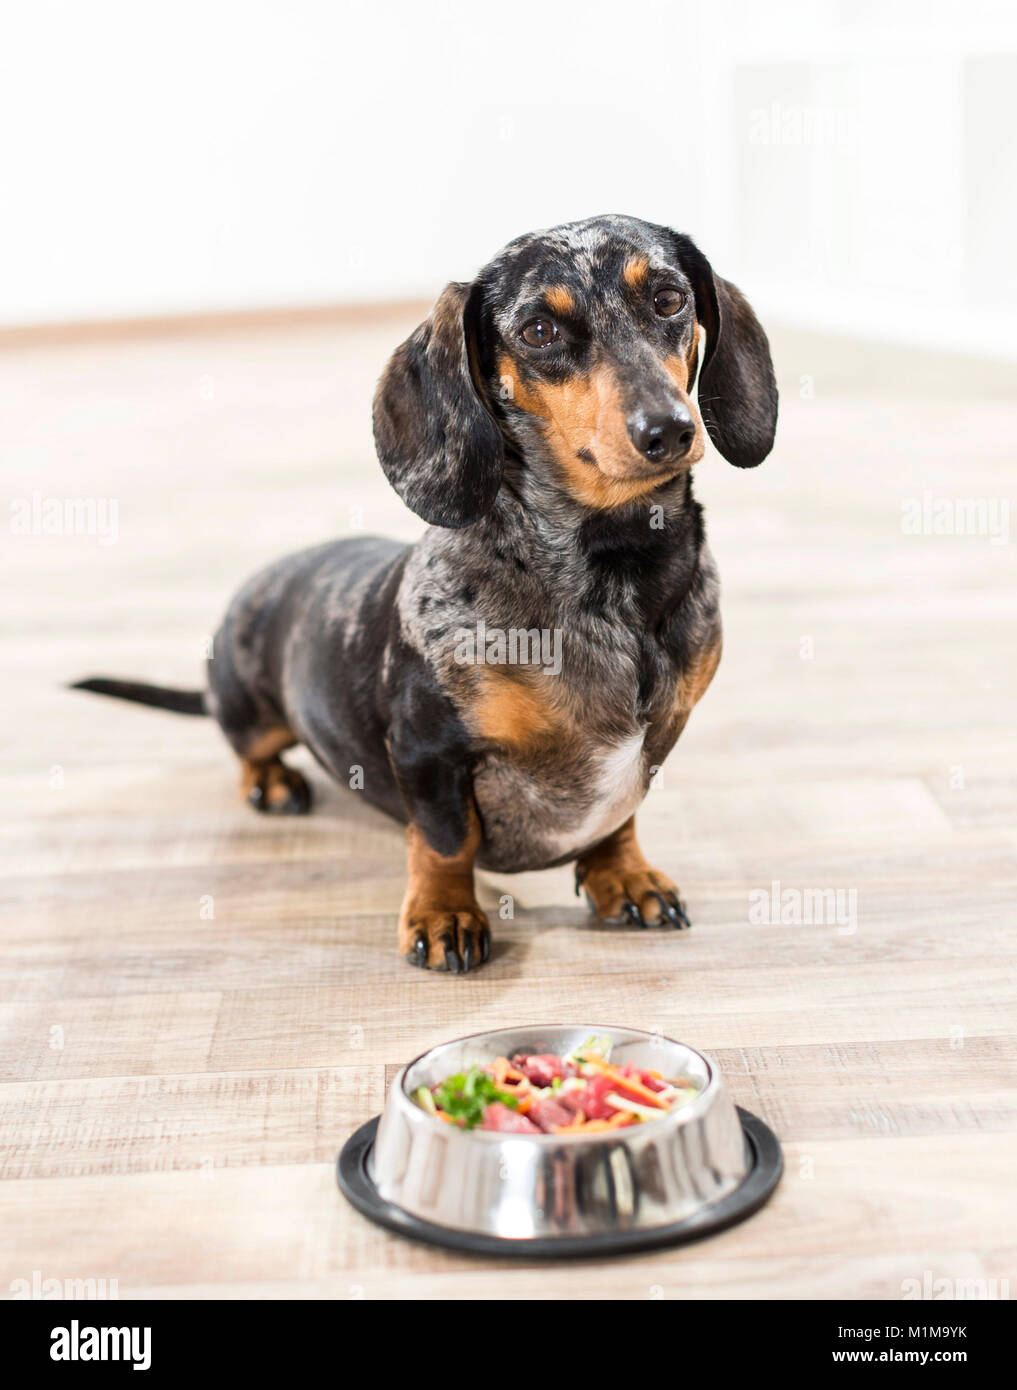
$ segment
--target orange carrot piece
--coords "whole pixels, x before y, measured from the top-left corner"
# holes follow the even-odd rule
[[[599,1119],[586,1121],[580,1126],[575,1127],[571,1126],[555,1130],[554,1132],[574,1132],[586,1134],[610,1131],[634,1123],[634,1117],[631,1112],[620,1112],[609,1120]]]
[[[650,1090],[641,1083],[633,1078],[627,1077],[615,1068],[606,1066],[605,1072],[618,1086],[631,1092],[646,1103],[663,1110],[668,1110],[667,1106],[660,1101],[658,1094]]]
[[[499,1087],[514,1092],[523,1092],[530,1090],[530,1084],[523,1073],[511,1065],[509,1058],[499,1057],[485,1069]]]
[[[565,1125],[552,1126],[552,1132],[557,1133],[570,1133],[585,1128],[586,1124],[585,1116],[582,1111],[578,1111],[571,1122]]]
[[[637,1122],[637,1117],[631,1112],[619,1112],[619,1114],[606,1122],[609,1128],[617,1128],[624,1127]]]

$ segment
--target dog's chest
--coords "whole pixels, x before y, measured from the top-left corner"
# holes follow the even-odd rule
[[[485,847],[479,861],[487,867],[508,871],[541,867],[573,857],[607,837],[634,813],[647,791],[653,773],[646,744],[653,744],[654,721],[639,705],[639,673],[635,662],[621,662],[586,684],[580,700],[567,684],[538,687],[539,699],[526,704],[523,718],[505,719],[503,739],[497,739],[497,728],[487,725],[485,732],[493,741],[474,774],[474,792],[485,830]]]
[[[591,768],[589,780],[591,803],[580,820],[563,827],[551,835],[552,847],[560,855],[571,855],[611,834],[633,813],[643,799],[648,786],[649,778],[645,764],[646,728],[639,728],[616,744],[590,749]]]

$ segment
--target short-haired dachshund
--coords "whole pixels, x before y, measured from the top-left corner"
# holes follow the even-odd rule
[[[310,786],[280,755],[303,743],[326,771],[347,784],[355,767],[364,798],[407,825],[408,882],[398,925],[398,948],[412,965],[461,974],[490,958],[490,927],[475,895],[474,866],[510,873],[576,862],[576,879],[599,918],[650,926],[687,927],[687,914],[673,880],[647,862],[637,842],[634,813],[716,670],[722,648],[717,578],[690,476],[709,438],[725,458],[742,469],[760,464],[773,446],[778,398],[767,337],[741,291],[717,275],[690,237],[630,217],[602,216],[519,237],[469,283],[452,283],[385,368],[374,401],[374,431],[381,464],[396,492],[429,527],[414,545],[363,536],[331,542],[278,561],[239,589],[215,638],[204,691],[189,692],[95,677],[77,687],[216,719],[241,762],[243,794],[259,812],[300,815],[311,807]]]

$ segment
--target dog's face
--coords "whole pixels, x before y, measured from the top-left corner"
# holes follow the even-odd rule
[[[702,458],[705,447],[703,424],[688,390],[695,375],[699,334],[693,285],[682,267],[673,237],[645,224],[606,217],[523,238],[511,244],[481,276],[488,329],[479,351],[489,374],[487,388],[500,401],[508,428],[529,459],[549,455],[560,485],[586,505],[599,508],[623,504],[655,489]]]
[[[400,495],[424,518],[440,525],[468,525],[492,505],[501,482],[506,447],[514,448],[525,467],[543,471],[584,508],[607,509],[645,500],[703,457],[706,426],[722,454],[739,466],[755,466],[772,448],[776,416],[776,392],[766,336],[738,289],[715,275],[689,238],[631,218],[602,217],[527,236],[510,243],[471,285],[449,285],[428,320],[397,350],[380,384],[375,403],[375,431],[382,463]],[[701,414],[691,397],[704,335]]]

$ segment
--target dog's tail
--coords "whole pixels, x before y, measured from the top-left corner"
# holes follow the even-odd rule
[[[203,692],[199,690],[183,690],[130,681],[126,681],[101,677],[91,677],[71,684],[70,689],[85,690],[183,714],[200,716],[208,713]]]

